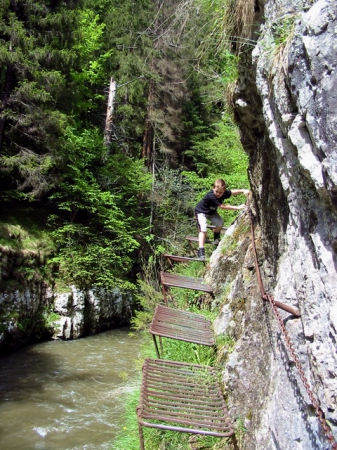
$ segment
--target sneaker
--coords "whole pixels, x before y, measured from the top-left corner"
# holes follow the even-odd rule
[[[205,252],[204,248],[199,248],[198,251],[198,258],[201,259],[205,259]]]
[[[214,232],[214,239],[213,243],[218,245],[220,241],[221,238],[220,233]]]

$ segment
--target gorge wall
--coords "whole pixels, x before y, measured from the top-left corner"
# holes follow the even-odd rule
[[[283,310],[279,310],[309,385],[337,439],[337,296],[336,292],[337,270],[337,3],[333,0],[304,1],[258,0],[255,4],[254,31],[257,42],[241,59],[240,78],[234,98],[235,110],[243,144],[250,158],[249,173],[257,255],[265,290],[277,300],[298,309],[301,315],[299,319]],[[236,249],[228,245],[239,227],[249,227],[249,217],[246,213],[228,231],[226,237],[212,257],[208,276],[223,304],[222,311],[215,324],[216,333],[228,333],[236,339],[236,346],[224,366],[223,378],[227,391],[231,415],[242,420],[247,430],[243,435],[243,448],[247,450],[328,449],[332,444],[324,432],[269,304],[261,299],[249,233],[243,234]]]
[[[111,291],[105,291],[101,288],[79,289],[74,286],[70,286],[61,291],[45,278],[41,269],[47,263],[39,253],[9,250],[1,247],[0,276],[0,354],[12,351],[26,344],[48,339],[56,339],[69,340],[91,335],[120,326],[129,325],[132,314],[132,295],[127,293],[121,293],[117,288]]]

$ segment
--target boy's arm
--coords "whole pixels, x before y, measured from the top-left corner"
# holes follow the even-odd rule
[[[250,189],[231,189],[231,194],[234,195],[240,195],[238,194],[248,195],[250,191],[248,190]]]
[[[234,210],[240,210],[245,209],[246,205],[244,204],[236,206],[227,204],[221,204],[220,207],[221,209]]]

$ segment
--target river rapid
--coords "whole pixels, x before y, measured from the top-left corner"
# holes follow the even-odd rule
[[[143,339],[140,333],[130,333],[129,328],[122,328],[74,341],[51,341],[27,347],[13,354],[0,358],[0,449],[7,450],[113,450],[113,442],[119,429],[122,425],[121,415],[126,394],[139,385],[140,369],[134,361],[139,358]]]

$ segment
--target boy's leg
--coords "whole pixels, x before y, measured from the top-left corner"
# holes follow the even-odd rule
[[[207,231],[207,220],[205,214],[197,214],[198,226],[199,230],[199,234],[198,239],[199,237],[199,242],[198,257],[205,257],[204,247],[206,239]]]
[[[206,233],[200,231],[199,234],[199,248],[203,248],[205,245],[206,237]]]
[[[220,241],[221,237],[220,233],[223,226],[224,222],[220,215],[217,212],[210,216],[211,223],[215,226],[214,233],[214,241]]]
[[[211,222],[215,227],[214,232],[220,233],[223,226],[224,222],[220,215],[216,212],[213,215],[209,216],[209,218]]]

